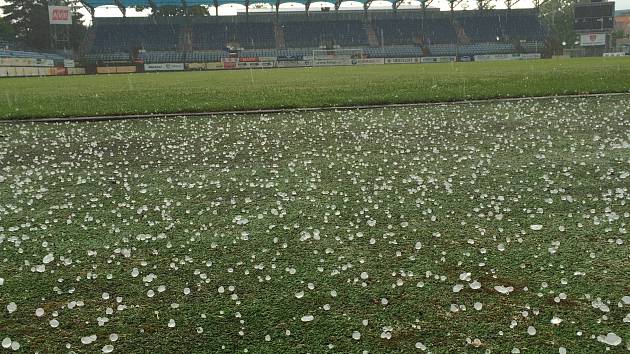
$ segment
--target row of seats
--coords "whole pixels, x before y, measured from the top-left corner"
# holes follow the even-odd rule
[[[506,54],[515,52],[515,49],[513,45],[508,43],[476,43],[474,44],[463,44],[459,45],[453,44],[440,44],[430,45],[429,47],[431,55],[438,56],[453,56],[457,55],[462,56],[469,56],[481,54]]]
[[[94,40],[92,44],[92,52],[114,52],[128,50],[135,48],[143,48],[147,50],[175,50],[190,47],[195,50],[212,49],[222,49],[231,43],[237,43],[244,48],[275,48],[275,36],[272,23],[252,23],[244,25],[217,23],[208,23],[194,24],[190,27],[179,24],[157,24],[147,23],[127,24],[115,23],[99,24],[97,20],[94,29]],[[189,44],[187,37],[191,39]]]
[[[456,15],[454,23],[449,16],[429,16],[424,19],[411,16],[374,16],[368,20],[360,16],[330,16],[288,20],[281,18],[276,25],[272,18],[267,22],[244,21],[240,18],[229,21],[193,21],[188,25],[177,19],[159,21],[149,18],[134,19],[129,18],[119,22],[108,19],[95,19],[92,53],[122,52],[140,48],[150,51],[192,50],[220,50],[232,45],[247,49],[274,48],[279,46],[289,48],[305,48],[327,46],[355,47],[446,44],[457,43],[511,42],[521,40],[542,42],[547,34],[536,11],[516,11],[512,12],[491,11],[480,14],[469,12]]]
[[[64,57],[60,55],[52,53],[45,53],[25,51],[9,50],[0,49],[0,58],[24,58],[41,59],[45,59],[57,61],[63,61]]]
[[[448,43],[456,41],[456,35],[455,30],[448,18],[443,18],[439,19],[426,19],[422,21],[406,19],[377,20],[373,22],[377,36],[383,39],[385,45],[402,45],[414,43],[416,44],[429,43]]]
[[[531,41],[535,41],[542,40],[545,36],[545,30],[540,21],[536,15],[503,16],[491,15],[484,15],[477,17],[467,17],[456,20],[457,22],[464,30],[465,34],[471,42],[484,42],[497,40],[511,40],[515,39]]]
[[[360,21],[355,21],[343,20],[341,21],[311,21],[286,23],[281,25],[284,34],[285,42],[287,47],[318,47],[322,45],[336,45],[348,47],[364,46],[368,45],[368,41],[366,29]]]
[[[480,54],[504,54],[518,52],[514,45],[506,43],[487,42],[489,43],[459,44],[432,44],[425,47],[425,51],[420,47],[409,46],[405,47],[362,48],[364,56],[372,58],[400,58],[430,56],[470,56]],[[208,51],[148,51],[140,54],[140,59],[147,63],[194,62],[215,62],[231,56],[227,51],[215,50]],[[318,48],[297,48],[295,49],[277,49],[243,50],[239,53],[241,57],[264,57],[309,58],[313,55],[313,51]],[[86,60],[90,62],[125,61],[130,61],[130,53],[117,52],[119,53],[93,53],[86,56]],[[525,42],[520,44],[520,50],[527,53],[540,52],[545,45],[540,42]]]

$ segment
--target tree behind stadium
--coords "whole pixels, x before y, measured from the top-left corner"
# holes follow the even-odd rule
[[[49,1],[43,0],[5,0],[5,5],[1,7],[4,16],[4,20],[11,25],[13,38],[19,43],[31,49],[43,50],[52,49],[47,5]],[[83,42],[86,33],[86,29],[82,22],[83,15],[79,13],[77,4],[67,4],[72,7],[73,17],[73,23],[70,29],[70,45],[72,49],[78,49]]]

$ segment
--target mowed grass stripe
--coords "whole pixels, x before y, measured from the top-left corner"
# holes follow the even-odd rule
[[[392,65],[372,66],[193,72],[63,77],[17,78],[0,80],[0,101],[0,118],[66,117],[96,115],[194,112],[258,109],[294,108],[429,102],[589,93],[629,92],[630,88],[630,58],[584,58],[567,60],[546,60],[515,62],[461,63],[412,65]]]

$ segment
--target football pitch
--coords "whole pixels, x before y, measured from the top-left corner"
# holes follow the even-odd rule
[[[453,101],[513,97],[523,97],[591,93],[628,92],[630,88],[630,58],[585,58],[585,59],[433,64],[371,65],[356,67],[340,67],[161,73],[2,79],[0,85],[0,119],[44,117],[54,117],[222,111],[310,107],[320,107]]]
[[[128,353],[354,353],[422,352],[443,353],[577,353],[624,352],[630,348],[630,258],[628,233],[630,169],[630,97],[620,96],[320,112],[213,116],[84,123],[0,125],[0,339],[2,346],[23,352]],[[105,103],[120,97],[120,105],[71,106],[65,111],[79,114],[130,111],[139,104],[156,103],[162,109],[186,106],[157,100],[156,87],[142,88],[141,82],[175,88],[169,94],[191,103],[203,96],[185,95],[206,86],[208,97],[231,98],[243,108],[257,97],[228,95],[249,80],[250,72],[232,72],[13,80],[0,80],[2,86],[42,82],[48,94],[35,99],[27,115],[61,113],[61,102],[47,108],[37,106],[48,97],[88,97],[93,93],[80,85],[97,82]],[[332,93],[381,91],[383,97],[410,100],[420,91],[395,90],[397,84],[455,98],[463,72],[448,70],[467,66],[387,66],[401,79],[380,83],[374,78],[357,83],[367,68],[309,69],[294,71],[253,72],[254,83],[249,92],[273,93],[278,102],[290,102],[289,84],[292,73],[303,80],[293,96],[306,100],[305,92],[327,92],[323,77],[314,85],[305,80],[317,72],[341,73],[324,101],[337,104]],[[544,77],[552,88],[563,87],[551,77],[572,77],[573,90],[622,87],[606,82],[578,80],[580,70],[558,68],[568,62],[510,63],[521,71],[500,74],[502,85],[543,93],[544,86],[506,80],[523,74],[529,66],[556,68],[543,74],[532,69],[529,79]],[[628,83],[629,67],[614,66],[615,61],[594,61],[611,65],[607,73],[612,81]],[[497,78],[478,75],[469,95],[484,95]],[[431,70],[443,70],[448,89],[431,91]],[[54,95],[53,83],[76,83]],[[271,82],[271,76],[282,77],[283,94]],[[224,79],[224,91],[206,81]]]

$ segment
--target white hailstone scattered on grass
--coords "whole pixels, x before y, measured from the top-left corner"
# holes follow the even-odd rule
[[[424,344],[420,342],[416,342],[415,344],[415,348],[419,349],[423,351],[425,351],[427,348]]]
[[[422,243],[419,241],[415,243],[415,246],[414,246],[416,250],[420,250],[422,247]]]
[[[324,307],[322,308],[326,311],[329,311],[331,307],[330,304],[326,304],[322,306]]]
[[[550,321],[551,324],[558,325],[563,321],[561,318],[554,316]]]
[[[357,331],[354,331],[352,334],[352,338],[355,340],[359,340],[361,337],[361,333]]]
[[[543,227],[542,225],[538,224],[532,224],[531,226],[530,224],[530,229],[534,231],[538,231],[542,229]]]
[[[381,300],[381,304],[384,305],[388,305],[388,299],[386,298],[382,298]]]
[[[512,292],[514,290],[513,287],[509,286],[507,287],[500,285],[498,285],[493,288],[498,292],[504,294],[508,294]]]
[[[35,311],[35,316],[38,317],[42,317],[45,313],[44,309],[42,308],[37,308]]]
[[[13,351],[15,351],[19,350],[21,346],[19,342],[15,341],[12,341],[10,347]]]
[[[564,347],[559,347],[558,352],[560,354],[567,354],[567,349]]]
[[[15,312],[17,310],[17,306],[14,302],[10,302],[6,307],[7,310],[9,314]]]
[[[47,264],[53,261],[54,259],[54,255],[51,253],[50,253],[43,257],[42,263]]]
[[[168,323],[168,327],[170,328],[174,328],[176,325],[176,324],[174,319],[170,319]]]
[[[599,335],[597,338],[598,341],[605,344],[613,346],[616,346],[622,343],[622,339],[617,335],[613,332],[610,332],[606,335]]]
[[[151,289],[150,288],[147,292],[147,297],[151,298],[155,296],[155,292]]]
[[[464,288],[464,285],[460,284],[457,284],[453,286],[452,290],[454,293],[458,293],[459,292]]]
[[[481,284],[480,282],[475,280],[471,283],[469,283],[469,287],[474,290],[480,289],[481,288]]]
[[[337,294],[336,290],[331,290],[330,293],[331,297],[336,297],[337,295]]]
[[[220,286],[217,291],[219,292],[217,293],[224,293],[225,291],[225,290],[224,286]]]
[[[202,327],[196,327],[196,331],[198,334],[202,334],[204,330],[203,329]]]
[[[304,291],[300,291],[296,293],[295,292],[294,296],[299,299],[303,297],[304,295]]]
[[[4,280],[5,282],[4,278],[0,277],[0,286],[4,285]]]
[[[535,335],[537,331],[536,331],[535,327],[531,326],[528,326],[527,331],[527,333],[531,336]]]
[[[103,346],[101,350],[104,353],[109,353],[113,352],[114,348],[113,345],[109,344],[108,344],[104,346]]]
[[[103,300],[108,300],[110,297],[109,293],[105,292],[101,294],[103,295],[101,296]]]
[[[309,322],[314,320],[314,316],[312,315],[304,315],[306,316],[302,316],[301,319],[302,322]]]
[[[85,336],[81,338],[81,343],[85,345],[88,345],[96,341],[97,337],[96,335],[91,335],[89,336]]]
[[[623,296],[622,298],[622,302],[625,304],[630,305],[630,296]]]
[[[475,310],[479,311],[483,308],[483,304],[480,302],[475,302],[474,305],[473,304]]]
[[[131,272],[131,276],[135,278],[136,277],[139,275],[139,271],[138,268],[133,268]]]
[[[365,280],[369,278],[369,276],[367,272],[362,272],[360,275],[361,279]]]
[[[12,341],[9,337],[5,337],[7,338],[4,338],[1,344],[3,348],[8,349],[11,345]]]
[[[118,338],[118,334],[114,333],[113,333],[109,335],[109,339],[111,342],[115,342],[117,341],[119,337]]]
[[[49,325],[53,328],[57,328],[59,325],[59,321],[57,319],[53,319],[49,321]]]
[[[265,341],[269,342],[270,340],[271,342],[271,336],[267,334],[265,337]]]

